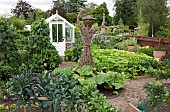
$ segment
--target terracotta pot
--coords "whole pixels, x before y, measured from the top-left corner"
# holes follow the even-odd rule
[[[166,51],[153,51],[153,56],[154,58],[158,58],[160,60],[166,55]]]
[[[134,49],[136,47],[134,46],[127,46],[127,49],[130,51]]]

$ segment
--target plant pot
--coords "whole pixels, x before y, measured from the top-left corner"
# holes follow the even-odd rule
[[[130,51],[134,49],[136,47],[134,46],[127,46],[128,51]]]
[[[158,58],[160,60],[166,55],[166,51],[153,51],[153,56],[154,58]]]

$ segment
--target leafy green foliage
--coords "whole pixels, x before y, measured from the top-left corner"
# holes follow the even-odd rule
[[[10,94],[8,85],[8,81],[7,83],[3,81],[0,81],[0,99],[5,100],[9,99],[10,98]]]
[[[98,75],[94,76],[94,78],[97,84],[101,85],[101,84],[105,84],[105,88],[108,89],[112,89],[114,85],[115,90],[116,89],[119,89],[124,87],[123,84],[123,82],[125,79],[124,73],[110,72],[106,72],[108,73],[98,73]],[[102,78],[104,82],[102,83],[101,80]]]
[[[135,52],[142,53],[147,55],[153,57],[153,52],[154,48],[147,46],[143,47],[137,47],[135,48]]]
[[[33,85],[36,83],[36,79],[35,79],[31,70],[27,70],[25,69],[21,75],[17,75],[11,78],[10,77],[9,86],[10,92],[11,92],[14,98],[14,100],[17,100],[17,105],[16,109],[17,109],[23,104],[26,109],[26,104],[27,104],[29,108],[29,112],[30,111],[34,112],[33,111],[32,107],[31,102],[32,104],[31,100],[31,96],[35,96],[34,95]]]
[[[96,20],[99,26],[100,24],[101,26],[102,22],[103,18],[102,19],[104,13],[105,15],[105,25],[110,26],[108,25],[112,25],[112,17],[109,16],[109,12],[107,8],[107,5],[104,1],[100,6],[96,7],[97,8],[93,10],[92,13],[93,17],[97,19]]]
[[[161,0],[163,1],[155,0],[138,0],[138,4],[137,5],[139,6],[137,6],[139,10],[137,11],[140,12],[140,10],[145,23],[148,23],[150,25],[149,28],[149,36],[152,36],[152,32],[154,37],[156,33],[159,30],[160,26],[163,26],[165,21],[166,21],[167,15],[168,15],[167,0]]]
[[[167,102],[170,101],[170,92],[165,86],[158,82],[148,82],[150,83],[146,83],[144,87],[146,90],[148,95],[147,98],[149,104],[147,105],[150,106],[154,107],[159,106],[157,105],[163,102]]]
[[[12,16],[9,20],[9,23],[10,21],[12,25],[18,30],[23,30],[23,29],[26,24],[26,20],[24,19],[13,17]]]
[[[47,12],[45,12],[40,9],[36,8],[36,10],[35,8],[33,12],[29,12],[28,15],[27,21],[26,19],[28,25],[31,24],[36,20],[38,20],[42,18],[48,18],[48,16],[49,16]]]
[[[37,87],[36,94],[38,94],[38,96],[42,96],[46,98],[46,100],[44,101],[39,100],[39,102],[40,106],[44,109],[48,109],[49,111],[50,112],[56,112],[60,110],[61,111],[73,111],[71,112],[81,111],[82,107],[82,102],[80,96],[81,96],[81,92],[77,89],[74,88],[77,82],[74,80],[69,79],[68,76],[62,73],[58,76],[57,77],[53,77],[51,76],[52,74],[51,72],[47,72],[43,77],[40,76],[38,80],[39,83],[35,86]]]
[[[170,19],[169,15],[166,19],[166,20],[163,26],[160,27],[158,32],[156,33],[157,35],[155,36],[159,37],[170,38]],[[170,10],[169,7],[168,10]]]
[[[75,43],[74,47],[69,49],[65,51],[65,57],[64,57],[66,61],[76,61],[76,63],[79,59],[82,53],[83,46],[82,43],[82,36],[78,28],[75,32]]]
[[[33,65],[35,68],[36,72],[40,72],[44,70],[52,70],[58,66],[62,61],[58,54],[58,52],[55,48],[51,43],[49,37],[49,30],[48,26],[45,21],[45,19],[35,21],[32,25],[32,28],[31,33],[29,39],[29,41],[28,52],[30,60],[29,58],[28,62],[29,64],[27,65],[31,68]]]
[[[81,18],[82,18],[88,15],[92,15],[93,10],[98,6],[98,5],[92,2],[89,3],[85,5],[85,6],[81,11],[80,19]]]
[[[85,7],[85,2],[87,2],[87,0],[69,0],[70,5],[69,9],[70,7],[69,12],[73,12],[77,13],[81,11],[79,10],[84,7]]]
[[[28,13],[33,11],[34,10],[32,6],[28,3],[25,1],[19,0],[16,5],[14,9],[11,9],[11,13],[12,13],[17,17],[18,17],[23,14],[25,19],[28,18]]]
[[[166,48],[161,46],[157,46],[152,49],[155,51],[166,51]]]
[[[91,43],[93,44],[102,45],[106,45],[107,43],[103,36],[99,33],[101,32],[95,32],[97,33],[93,35],[92,38]]]
[[[170,78],[170,71],[169,67],[170,69],[170,64],[169,60],[162,60],[164,61],[160,61],[157,66],[158,66],[157,69],[149,68],[148,72],[147,73],[147,74],[153,76],[154,78],[155,76],[157,80],[167,79]]]
[[[25,110],[27,106],[31,109],[30,105],[38,101],[38,105],[40,109],[47,110],[50,112],[63,111],[61,112],[66,111],[79,112],[83,110],[83,111],[90,112],[120,112],[122,111],[118,108],[114,108],[107,102],[106,101],[106,97],[97,90],[97,84],[101,84],[105,82],[111,87],[113,83],[117,86],[115,87],[120,87],[119,83],[121,82],[123,85],[122,81],[118,80],[119,79],[121,75],[116,73],[111,73],[111,72],[107,74],[101,73],[98,75],[94,75],[93,70],[93,68],[89,66],[84,66],[81,68],[79,68],[75,70],[71,68],[67,68],[63,69],[59,68],[54,69],[54,71],[44,72],[45,74],[44,75],[40,74],[34,74],[34,77],[33,74],[29,71],[25,71],[20,75],[18,75],[10,79],[10,91],[14,93],[15,98],[20,101],[17,105],[17,106],[22,103],[25,105]],[[80,80],[82,76],[85,79],[82,83]]]
[[[115,36],[109,39],[109,41],[110,45],[113,46],[120,42],[121,42],[127,38],[123,36]]]
[[[80,81],[78,82],[83,85],[85,83],[98,85],[102,85],[102,84],[106,86],[103,88],[109,89],[113,89],[111,88],[118,89],[125,87],[123,86],[123,82],[125,79],[125,75],[122,71],[122,73],[112,72],[110,71],[106,73],[100,72],[96,72],[95,68],[93,68],[90,66],[85,65],[80,68],[75,69],[69,68],[62,69],[58,68],[57,68],[54,70],[52,75],[54,75],[54,74],[58,76],[60,72],[61,73],[65,74],[67,75],[73,79],[76,80]]]
[[[136,2],[136,0],[117,0],[114,6],[115,8],[116,15],[114,17],[115,24],[118,24],[119,19],[122,18],[124,22],[124,24],[129,26],[131,25],[135,25],[136,27],[136,13],[135,13],[137,5]]]
[[[158,63],[158,62],[151,57],[148,56],[144,54],[143,55],[141,54],[132,53],[127,51],[123,51],[114,49],[94,49],[96,50],[92,50],[92,52],[95,64],[96,70],[100,71],[104,71],[106,74],[109,71],[113,71],[121,73],[124,72],[125,76],[128,77],[134,77],[136,75],[144,75],[148,70],[148,68],[156,68]]]
[[[77,46],[69,49],[64,52],[65,53],[65,57],[64,57],[66,61],[76,61],[77,62],[78,61],[80,57],[82,52],[83,46],[79,45],[77,45]]]
[[[120,35],[120,34],[123,35],[126,33],[129,33],[130,32],[129,27],[124,25],[122,18],[120,18],[118,22],[118,28],[114,30],[112,34],[113,36]]]
[[[85,105],[86,109],[87,112],[114,112],[114,108],[108,103],[106,101],[106,97],[98,91],[96,86],[94,85],[92,85],[87,83],[82,85],[79,87],[83,89],[82,90],[83,96],[82,96],[85,101]]]
[[[122,50],[127,50],[127,46],[137,46],[137,40],[134,38],[130,38],[132,39],[123,40],[123,41],[118,43],[113,46],[116,48]]]
[[[76,23],[77,19],[77,14],[73,12],[71,13],[67,13],[66,16],[67,20],[72,23]]]
[[[15,43],[15,42],[17,38],[16,32],[12,29],[14,28],[10,26],[9,22],[6,22],[8,21],[4,19],[0,19],[0,79],[5,81],[6,80],[7,80],[13,75],[17,73],[17,69],[19,68],[20,63],[18,61],[19,57],[18,59],[17,47]]]

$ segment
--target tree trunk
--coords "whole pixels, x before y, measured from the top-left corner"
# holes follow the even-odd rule
[[[91,37],[83,37],[83,44],[84,48],[82,53],[81,56],[79,63],[79,67],[83,66],[84,65],[88,65],[93,66],[94,64],[93,57],[92,56],[90,44],[91,42]]]

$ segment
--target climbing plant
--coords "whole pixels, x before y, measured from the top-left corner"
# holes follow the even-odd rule
[[[31,33],[29,37],[28,53],[30,58],[28,59],[31,59],[27,61],[29,61],[29,67],[30,69],[33,65],[36,71],[36,72],[40,72],[46,69],[47,70],[51,70],[57,67],[62,61],[58,54],[58,52],[52,44],[51,44],[49,36],[49,29],[47,23],[46,25],[45,19],[41,19],[34,22],[31,27]]]

